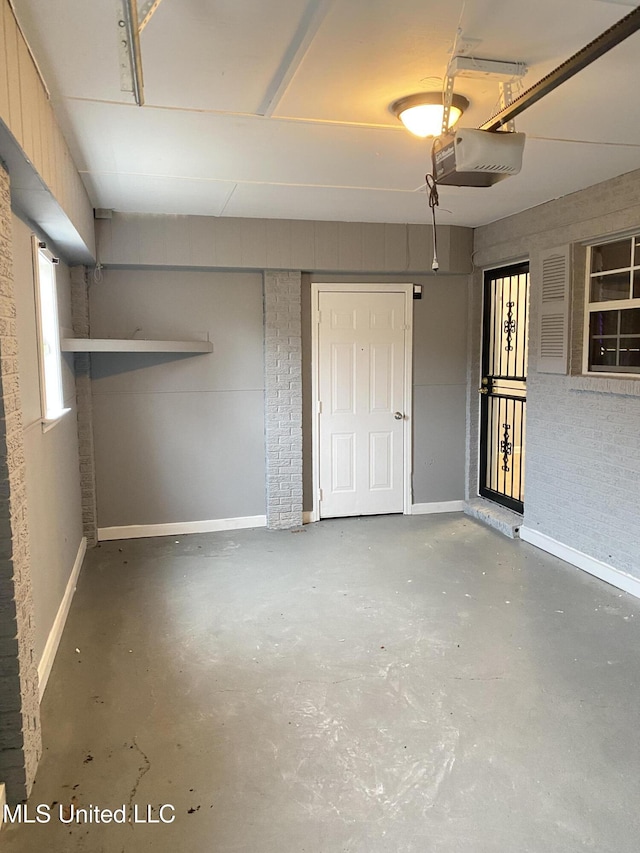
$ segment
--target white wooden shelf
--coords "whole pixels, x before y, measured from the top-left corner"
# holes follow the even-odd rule
[[[122,353],[126,352],[167,353],[209,353],[213,351],[213,344],[209,341],[144,340],[138,339],[97,339],[75,338],[62,338],[61,343],[61,350],[65,352],[118,352]]]

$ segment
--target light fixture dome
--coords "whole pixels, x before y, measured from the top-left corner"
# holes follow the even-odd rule
[[[442,131],[443,105],[443,92],[426,92],[411,95],[401,98],[390,105],[390,110],[396,117],[400,119],[408,130],[419,137],[438,136]],[[458,120],[469,105],[469,101],[461,95],[453,94],[448,127],[452,127]]]

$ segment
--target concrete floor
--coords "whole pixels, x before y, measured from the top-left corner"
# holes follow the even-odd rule
[[[638,722],[640,602],[523,543],[513,542],[461,515],[356,519],[322,522],[298,532],[245,531],[102,544],[88,556],[43,704],[44,755],[30,803],[123,806],[172,804],[177,814],[173,825],[61,824],[55,805],[51,824],[5,827],[0,838],[2,852],[49,851],[64,853],[401,853],[622,853],[639,849],[640,756]]]

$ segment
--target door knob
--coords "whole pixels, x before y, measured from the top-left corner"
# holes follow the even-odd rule
[[[397,420],[402,420],[404,416],[403,415],[401,412],[396,411],[394,414],[394,418]]]

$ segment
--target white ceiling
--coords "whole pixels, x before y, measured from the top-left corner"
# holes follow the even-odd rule
[[[388,111],[389,104],[404,94],[439,89],[459,23],[464,38],[480,39],[474,51],[478,57],[523,62],[530,68],[523,85],[529,86],[637,5],[629,0],[353,0],[163,0],[141,36],[146,105],[139,109],[129,94],[120,91],[116,0],[14,0],[18,15],[50,89],[54,106],[94,206],[130,212],[425,223],[429,216],[423,185],[429,162],[429,144],[410,135]],[[640,34],[634,35],[519,117],[516,128],[528,134],[523,172],[488,189],[442,188],[440,219],[445,224],[480,225],[640,167],[640,114],[637,107]],[[455,88],[472,103],[459,125],[475,127],[494,113],[499,91],[495,80],[458,78]]]

